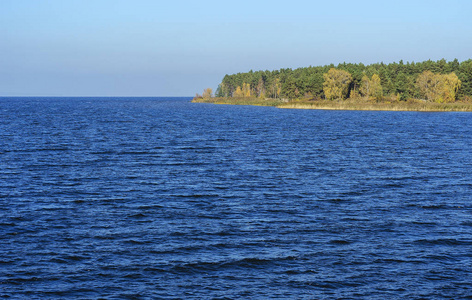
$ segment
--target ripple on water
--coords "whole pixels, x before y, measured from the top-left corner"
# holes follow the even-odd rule
[[[225,106],[188,103],[190,99],[158,98],[21,98],[0,98],[0,255],[0,297],[18,299],[108,298],[113,299],[257,299],[262,298],[331,299],[335,298],[400,299],[470,298],[472,240],[470,236],[470,189],[472,180],[469,161],[472,142],[472,120],[468,114],[294,110],[283,110],[267,107]]]

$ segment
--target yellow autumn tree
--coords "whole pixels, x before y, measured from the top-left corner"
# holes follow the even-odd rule
[[[266,90],[265,92],[264,81],[262,77],[259,80],[256,91],[259,98],[263,99],[265,98]]]
[[[367,97],[369,97],[371,92],[371,81],[368,77],[367,75],[363,75],[362,79],[361,80],[361,84],[359,90],[362,96]]]
[[[272,83],[271,85],[271,89],[269,92],[273,98],[279,98],[281,93],[281,87],[280,78],[275,78]]]
[[[422,95],[429,101],[440,102],[438,103],[447,102],[455,102],[457,93],[461,85],[461,81],[460,81],[455,73],[445,74],[447,75],[435,74],[430,71],[425,71],[419,75],[416,81],[416,85]]]
[[[250,84],[246,83],[243,83],[242,91],[243,93],[243,97],[251,97],[251,91]]]
[[[243,91],[242,90],[240,86],[237,86],[236,90],[233,93],[233,97],[240,98],[240,97],[244,97]]]
[[[443,90],[443,98],[444,102],[453,102],[456,100],[457,94],[458,91],[461,86],[461,82],[458,77],[455,73],[451,73],[446,75],[442,75],[444,83]]]
[[[212,96],[212,89],[210,88],[206,88],[203,93],[202,96],[205,99],[210,99]]]
[[[417,77],[416,85],[422,95],[429,101],[433,101],[439,98],[441,81],[441,76],[434,73],[428,70],[429,71],[425,71]]]
[[[327,99],[331,100],[338,99],[344,99],[347,97],[349,90],[349,86],[352,81],[352,77],[350,73],[346,71],[342,70],[338,70],[332,67],[327,73],[323,74],[324,80],[323,86],[323,90]]]
[[[377,100],[381,99],[383,95],[383,91],[382,89],[380,77],[376,74],[374,74],[370,80],[365,74],[363,77],[361,81],[360,92],[364,97],[369,98],[371,97]]]
[[[377,74],[373,74],[372,77],[371,82],[372,80],[372,96],[378,100],[380,100],[383,96],[383,88],[382,88],[380,76]]]

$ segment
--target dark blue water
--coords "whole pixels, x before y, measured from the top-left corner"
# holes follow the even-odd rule
[[[291,298],[300,299],[367,298],[371,299],[472,298],[472,113],[442,113],[288,110],[265,107],[228,106],[189,103],[189,98],[1,98],[0,106],[0,297],[18,299],[80,298],[86,299],[239,299]]]

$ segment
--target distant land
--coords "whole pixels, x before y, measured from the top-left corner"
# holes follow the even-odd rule
[[[229,75],[225,75],[214,94],[211,88],[205,89],[202,95],[197,94],[192,101],[221,104],[260,105],[284,108],[319,109],[387,110],[430,111],[472,111],[472,59],[460,62],[456,59],[449,62],[443,59],[438,61],[410,62],[404,63],[403,61],[388,64],[378,63],[369,65],[346,63],[336,65],[331,65],[293,69],[283,69],[271,71],[251,71]]]

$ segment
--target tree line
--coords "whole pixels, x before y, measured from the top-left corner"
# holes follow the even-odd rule
[[[215,97],[251,97],[285,99],[325,99],[330,100],[362,97],[369,99],[381,100],[386,99],[397,100],[420,99],[437,102],[452,102],[458,100],[472,100],[472,59],[460,62],[456,59],[449,62],[443,59],[438,61],[410,62],[405,63],[401,61],[387,64],[379,63],[369,65],[346,63],[331,65],[293,69],[289,68],[271,71],[252,71],[224,76],[215,93]],[[207,89],[204,96],[209,97],[208,92],[213,93]]]

